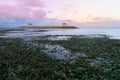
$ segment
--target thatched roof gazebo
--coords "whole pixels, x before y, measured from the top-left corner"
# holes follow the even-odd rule
[[[62,23],[63,26],[67,26],[67,23]]]

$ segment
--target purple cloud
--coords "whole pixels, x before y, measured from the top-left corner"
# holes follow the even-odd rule
[[[36,19],[40,18],[44,18],[46,16],[46,12],[42,9],[43,5],[42,1],[40,0],[18,0],[17,3],[19,4],[15,5],[7,5],[3,4],[5,5],[1,4],[0,5],[0,19],[26,19],[31,18],[33,19],[38,18]],[[33,7],[38,7],[35,9],[33,9]]]
[[[41,0],[18,0],[19,4],[19,5],[27,7],[40,7],[40,8],[44,6],[43,1]]]

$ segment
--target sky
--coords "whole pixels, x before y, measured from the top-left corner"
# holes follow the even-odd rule
[[[49,26],[56,25],[61,25],[61,23],[65,22],[69,25],[73,25],[78,27],[97,28],[120,28],[120,0],[4,0],[0,0],[0,27],[17,27],[25,25],[27,25],[30,23],[32,23],[34,25],[51,25]]]

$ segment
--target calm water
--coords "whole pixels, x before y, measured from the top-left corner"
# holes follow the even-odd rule
[[[99,35],[103,35],[112,36],[110,38],[116,39],[120,39],[120,29],[67,29],[69,30],[65,29],[63,30],[56,30],[47,32],[46,34],[55,35],[92,35],[90,34],[94,35],[93,34]]]
[[[31,36],[35,37],[38,36],[53,35],[103,35],[112,36],[109,38],[116,39],[120,39],[120,29],[44,29],[46,30],[42,29],[26,29],[22,31],[10,31],[10,32],[5,34],[4,36],[0,36],[1,37],[33,37]]]

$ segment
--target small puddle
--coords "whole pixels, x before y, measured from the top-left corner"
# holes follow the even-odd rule
[[[87,61],[89,65],[94,66],[98,66],[106,64],[109,65],[112,61],[104,59],[105,58],[96,57],[98,58],[93,59],[89,59],[85,60]]]
[[[43,52],[47,54],[53,58],[60,60],[69,60],[74,61],[78,59],[80,57],[85,57],[87,56],[83,53],[71,53],[70,51],[59,45],[51,45],[45,44],[47,45],[42,45],[43,49],[44,48]]]
[[[50,36],[52,37],[48,37],[48,40],[56,41],[59,40],[68,40],[73,37],[69,36]]]
[[[87,35],[83,35],[78,38],[102,38],[107,37],[109,36],[97,34],[89,34]]]

